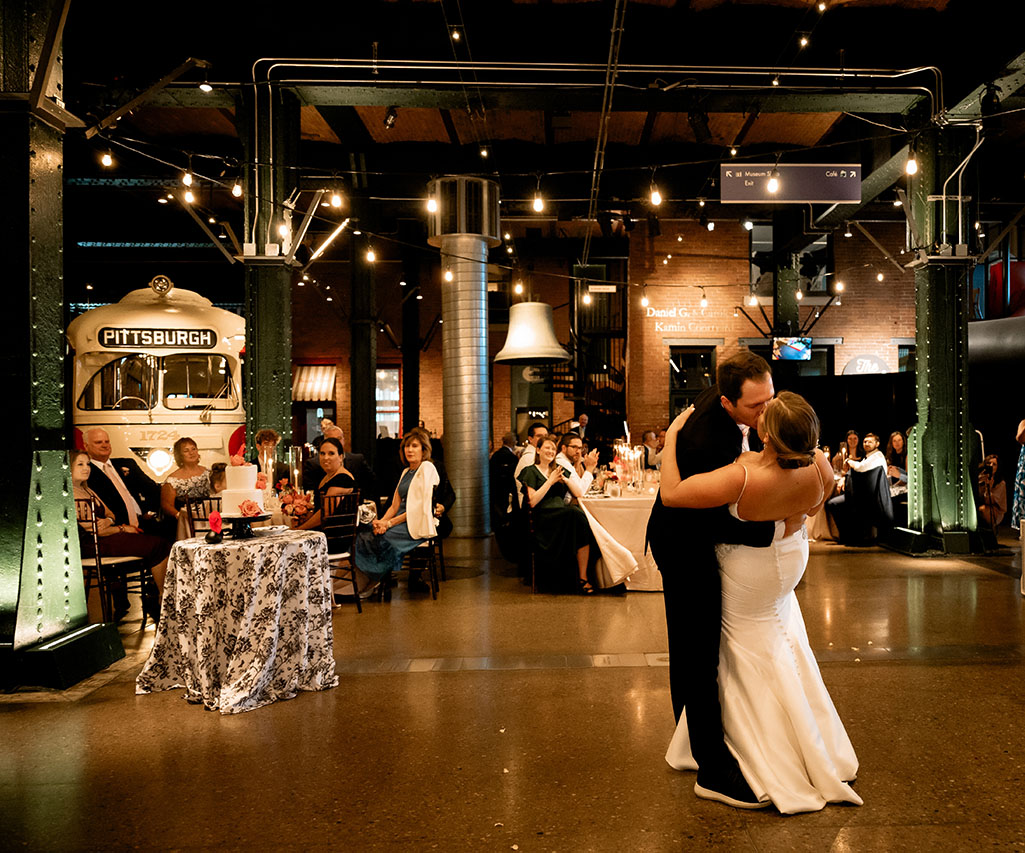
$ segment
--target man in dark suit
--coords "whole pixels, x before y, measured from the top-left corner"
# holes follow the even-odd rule
[[[89,487],[99,496],[114,515],[114,523],[127,524],[153,534],[168,538],[168,528],[160,523],[160,500],[161,486],[146,475],[133,458],[109,458],[112,451],[108,433],[99,427],[87,431],[84,437],[84,447],[90,457],[92,468],[88,482]],[[169,538],[175,538],[173,531]]]
[[[582,413],[577,416],[578,426],[571,428],[568,432],[574,433],[584,440],[588,438],[589,434],[587,431],[589,421],[589,417],[586,413]]]
[[[647,537],[663,580],[670,662],[670,687],[675,718],[686,712],[692,751],[699,766],[695,794],[742,808],[761,807],[725,744],[717,680],[721,621],[721,585],[715,548],[716,543],[736,543],[762,547],[770,545],[778,525],[772,522],[740,522],[732,517],[725,506],[712,509],[667,508],[657,496],[648,524]],[[770,369],[764,359],[746,350],[718,364],[717,384],[701,393],[694,403],[694,412],[677,438],[677,460],[682,478],[731,464],[744,449],[761,450],[754,427],[762,410],[774,393]]]
[[[276,461],[276,448],[280,441],[280,435],[273,429],[266,428],[258,431],[255,437],[255,450],[249,461],[259,466],[260,472],[266,474],[269,485],[275,485],[283,479],[288,480],[290,476],[289,466],[284,462]],[[263,460],[268,458],[270,462],[267,467],[274,471],[264,471]]]

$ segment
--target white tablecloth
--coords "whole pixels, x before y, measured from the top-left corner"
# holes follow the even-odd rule
[[[645,555],[645,531],[655,497],[654,493],[619,497],[586,497],[578,501],[587,517],[602,554],[601,561],[605,571],[604,585],[611,585],[625,581],[628,590],[662,591],[662,579],[650,551]],[[599,565],[599,579],[602,579],[602,566]]]
[[[138,694],[184,686],[188,699],[225,714],[248,711],[280,699],[292,698],[301,690],[324,690],[338,685],[333,654],[332,613],[326,537],[320,532],[282,530],[256,534],[255,538],[212,545],[199,538],[176,542],[171,551],[162,602],[162,610],[153,649],[135,685]]]

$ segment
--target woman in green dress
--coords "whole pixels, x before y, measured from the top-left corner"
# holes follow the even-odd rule
[[[554,462],[557,452],[557,444],[553,438],[544,438],[538,446],[536,464],[525,468],[518,477],[524,485],[533,517],[533,532],[539,549],[554,567],[572,566],[575,561],[577,587],[582,594],[589,595],[595,591],[587,577],[587,566],[593,539],[586,516],[579,507],[566,502],[569,490],[563,476],[568,473]]]

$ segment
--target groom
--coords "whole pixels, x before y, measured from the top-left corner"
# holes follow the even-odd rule
[[[717,679],[721,630],[721,585],[715,548],[716,543],[730,543],[761,547],[769,546],[776,532],[775,522],[740,522],[732,517],[725,506],[712,509],[668,508],[657,496],[647,526],[647,538],[663,580],[670,663],[670,690],[676,721],[686,711],[692,753],[699,766],[695,794],[741,808],[763,808],[743,778],[735,758],[725,745]],[[720,362],[716,372],[717,383],[700,394],[694,402],[694,411],[677,438],[677,460],[681,478],[713,470],[733,462],[743,450],[761,450],[755,427],[762,410],[775,393],[769,366],[763,358],[745,350]]]

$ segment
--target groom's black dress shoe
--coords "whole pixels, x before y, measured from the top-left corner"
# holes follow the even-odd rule
[[[768,807],[771,803],[759,801],[743,777],[738,768],[732,768],[724,772],[703,774],[699,769],[698,777],[694,787],[695,794],[699,797],[720,802],[740,809],[759,809]]]

